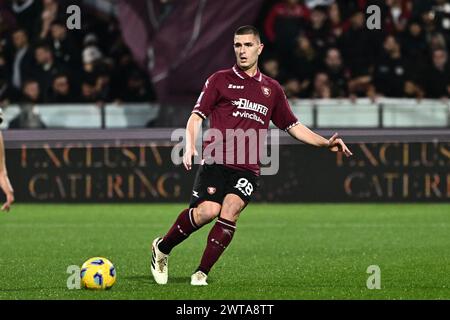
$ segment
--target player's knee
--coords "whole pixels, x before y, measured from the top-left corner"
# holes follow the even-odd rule
[[[222,211],[220,215],[221,218],[234,222],[238,222],[237,221],[240,215],[240,211],[228,210],[224,210],[226,211]]]
[[[201,205],[194,209],[194,217],[196,224],[200,226],[208,223],[215,219],[219,214],[220,212],[220,205],[215,203],[202,203]]]
[[[223,207],[220,214],[221,218],[231,221],[236,222],[238,219],[240,215],[240,213],[242,209],[240,204],[230,204],[225,207]]]
[[[235,222],[237,221],[239,217],[241,212],[245,206],[245,204],[243,200],[232,194],[233,195],[227,195],[223,204],[222,209],[221,207],[220,217],[227,220]]]

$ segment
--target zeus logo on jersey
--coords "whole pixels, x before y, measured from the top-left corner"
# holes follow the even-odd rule
[[[238,100],[231,101],[233,105],[237,106],[238,109],[243,109],[257,112],[262,114],[265,116],[267,115],[268,109],[266,106],[256,103],[250,101],[247,99],[241,98]]]
[[[228,89],[244,89],[244,86],[243,85],[239,85],[229,84],[228,87]]]

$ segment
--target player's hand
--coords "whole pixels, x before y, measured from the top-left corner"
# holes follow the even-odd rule
[[[342,152],[348,157],[352,156],[353,155],[352,153],[345,144],[341,138],[340,140],[338,133],[335,133],[328,141],[328,148],[333,152]]]
[[[2,172],[1,174],[0,172],[0,188],[2,189],[6,196],[6,202],[2,205],[1,210],[4,211],[8,212],[9,211],[11,206],[14,201],[14,192],[6,172]]]
[[[14,196],[12,192],[8,192],[6,195],[6,202],[2,205],[1,210],[7,212],[9,211],[11,206],[14,201]]]
[[[188,148],[184,155],[183,156],[183,164],[186,169],[188,171],[192,169],[192,160],[193,156],[197,156],[198,154],[195,148]]]

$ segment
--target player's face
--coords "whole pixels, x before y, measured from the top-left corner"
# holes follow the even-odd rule
[[[246,35],[235,35],[234,40],[234,47],[237,63],[240,68],[244,70],[248,70],[257,64],[258,58],[262,51],[263,45],[256,36],[252,34]]]

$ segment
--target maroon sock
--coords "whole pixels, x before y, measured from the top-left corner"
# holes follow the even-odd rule
[[[233,237],[236,227],[236,223],[219,217],[217,221],[211,230],[208,236],[208,240],[207,245],[202,257],[200,265],[197,270],[201,271],[207,274],[219,258],[231,241]]]
[[[194,220],[193,213],[193,208],[189,209],[186,209],[182,211],[173,225],[158,246],[159,250],[165,254],[169,254],[174,247],[189,237],[189,235],[199,229]]]

